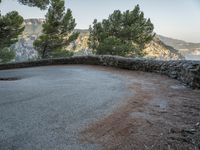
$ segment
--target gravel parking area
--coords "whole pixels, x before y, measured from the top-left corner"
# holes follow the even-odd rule
[[[175,149],[196,150],[200,149],[200,91],[187,88],[178,81],[168,78],[168,77],[155,74],[96,66],[72,65],[65,65],[61,66],[55,66],[5,70],[0,71],[0,102],[0,150],[75,150],[84,149],[88,150],[99,149],[136,149],[140,150],[145,149]]]

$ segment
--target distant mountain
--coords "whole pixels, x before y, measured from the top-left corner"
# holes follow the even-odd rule
[[[43,19],[27,19],[24,21],[25,29],[23,33],[19,38],[19,40],[13,47],[16,51],[16,61],[19,61],[32,60],[36,59],[38,55],[36,50],[33,47],[33,43],[38,36],[41,35],[42,31],[42,24],[43,24],[45,20]],[[160,37],[156,37],[150,44],[146,45],[145,52],[147,53],[146,57],[149,58],[155,59],[170,60],[183,59],[182,55],[177,50],[170,46],[168,46],[159,40]],[[89,36],[89,31],[86,29],[77,29],[74,31],[80,32],[80,35],[76,41],[71,43],[68,48],[69,50],[73,50],[75,51],[75,55],[87,55],[92,53],[92,51],[88,49],[88,44],[87,44]]]
[[[25,19],[24,22],[25,28],[24,32],[26,35],[26,33],[30,35],[40,35],[42,32],[42,25],[45,21],[45,19],[41,19],[43,18],[39,19]]]
[[[165,37],[161,35],[158,35],[159,39],[166,44],[171,46],[178,50],[179,50],[179,51],[182,55],[186,57],[186,59],[196,60],[200,60],[200,43],[196,43],[186,42],[182,40],[172,39],[174,38]]]

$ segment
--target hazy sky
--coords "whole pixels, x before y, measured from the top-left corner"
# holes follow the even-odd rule
[[[73,16],[76,18],[77,26],[76,28],[85,29],[93,22],[94,18],[97,18],[99,21],[103,19],[108,17],[110,13],[117,9],[124,11],[128,9],[133,9],[136,4],[140,5],[142,11],[144,11],[145,17],[151,18],[152,21],[155,27],[155,32],[162,35],[166,36],[180,39],[192,42],[200,42],[200,0],[83,0],[66,0],[66,8],[70,8],[73,12]],[[21,5],[16,2],[18,0],[4,0],[0,5],[0,9],[2,14],[6,13],[13,10],[17,10],[24,18],[44,18],[46,11],[42,11],[37,8],[29,8],[31,7]]]

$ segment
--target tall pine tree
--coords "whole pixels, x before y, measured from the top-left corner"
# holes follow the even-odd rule
[[[15,56],[15,52],[12,50],[10,48],[11,45],[18,41],[18,35],[20,35],[23,31],[24,30],[23,23],[23,17],[18,14],[18,12],[14,11],[11,12],[6,14],[5,16],[1,15],[1,11],[0,14],[0,63],[3,62],[7,62],[14,58]],[[41,9],[46,9],[49,3],[49,0],[18,0],[18,2],[29,6],[38,7]],[[0,0],[0,4],[2,1],[3,0]]]
[[[34,42],[34,46],[35,48],[39,53],[42,58],[54,57],[59,56],[63,56],[68,55],[68,53],[65,49],[72,41],[76,40],[79,34],[79,33],[74,32],[74,29],[76,25],[75,20],[72,15],[72,12],[69,8],[65,14],[64,0],[51,0],[50,6],[46,15],[46,21],[43,25],[43,34]]]
[[[145,44],[149,42],[153,39],[154,35],[153,31],[154,27],[150,20],[151,19],[148,19],[144,18],[144,13],[140,11],[140,8],[138,4],[132,11],[126,10],[128,11],[123,12],[123,13],[119,10],[114,11],[113,14],[110,15],[108,19],[105,19],[101,22],[97,22],[97,20],[94,20],[93,25],[89,30],[90,30],[89,44],[90,48],[91,48],[96,51],[97,54],[101,54],[120,55],[125,56],[129,55],[140,56],[144,55],[143,51],[141,50],[143,49]]]
[[[24,28],[23,23],[23,17],[18,14],[18,12],[14,11],[9,13],[8,13],[4,16],[0,14],[0,62],[6,62],[14,58],[15,54],[9,47],[13,44],[18,41],[18,35],[19,35],[23,32]]]

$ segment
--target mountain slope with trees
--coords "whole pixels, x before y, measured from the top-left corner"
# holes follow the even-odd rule
[[[86,30],[74,30],[76,25],[75,20],[72,15],[71,10],[68,9],[66,13],[64,13],[64,0],[18,0],[18,2],[31,7],[38,7],[41,9],[46,9],[50,5],[48,12],[46,16],[46,21],[43,19],[29,19],[24,21],[25,27],[25,31],[18,34],[20,36],[17,44],[10,47],[16,50],[16,61],[24,60],[37,59],[38,54],[33,46],[33,42],[39,53],[42,58],[66,56],[70,55],[67,50],[75,50],[76,54],[81,55],[85,55],[94,53],[97,54],[106,54],[119,55],[133,57],[142,56],[146,55],[147,58],[160,59],[178,59],[182,58],[176,50],[155,39],[153,31],[153,25],[149,19],[144,18],[144,13],[140,11],[139,4],[131,11],[128,10],[123,13],[117,10],[106,19],[101,22],[94,21],[93,27],[90,28],[90,33]],[[14,53],[9,50],[10,55],[5,53],[1,56],[5,58],[8,57],[6,61],[10,60]],[[77,31],[82,33],[78,36]],[[15,42],[18,40],[15,37]],[[93,49],[92,52],[89,47]]]
[[[36,57],[37,52],[36,51],[33,47],[33,43],[36,38],[40,35],[41,35],[42,29],[42,25],[44,21],[44,19],[27,19],[29,20],[25,20],[25,29],[20,39],[15,46],[15,50],[17,51],[17,61],[23,61],[31,59],[35,59]],[[179,51],[167,45],[161,41],[159,39],[156,35],[153,40],[148,44],[145,46],[146,58],[159,59],[167,60],[174,59],[172,60],[181,59],[182,57],[179,53]],[[67,50],[73,51],[76,55],[85,55],[92,54],[92,49],[91,51],[88,47],[89,30],[85,29],[86,30],[75,29],[75,32],[79,32],[80,34],[77,39],[70,44],[67,48]]]

